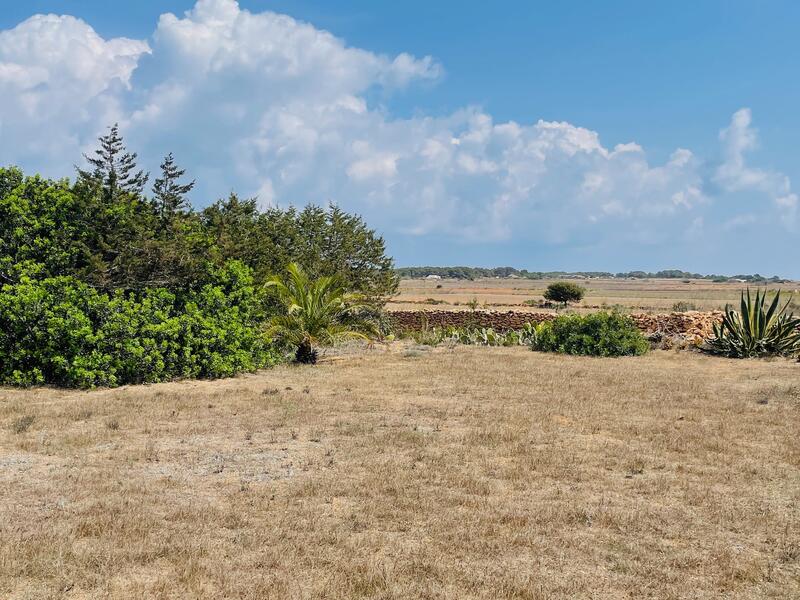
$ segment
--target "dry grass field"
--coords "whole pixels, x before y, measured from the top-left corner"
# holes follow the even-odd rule
[[[573,280],[588,289],[587,295],[577,309],[593,310],[605,306],[620,306],[638,311],[668,312],[676,302],[691,302],[700,310],[714,310],[723,309],[726,303],[738,302],[740,291],[748,285],[736,282],[715,283],[709,280],[652,279],[644,280],[609,279]],[[468,310],[466,303],[474,298],[483,306],[498,310],[542,310],[524,305],[525,300],[542,300],[542,295],[547,286],[557,280],[494,279],[464,280],[439,280],[403,279],[400,284],[399,293],[388,305],[388,309],[407,310],[431,308],[459,310]],[[783,289],[791,292],[800,290],[800,282],[782,284],[769,284],[768,289]],[[795,297],[796,307],[795,312],[800,312],[800,295]],[[443,303],[438,306],[428,302],[429,298]]]
[[[214,382],[195,381],[87,392],[0,389],[0,598],[9,599],[60,598],[415,599],[438,598],[800,598],[800,365],[787,361],[733,361],[686,353],[656,352],[642,358],[596,359],[546,355],[519,348],[415,348],[396,343],[329,359],[316,367],[284,366],[250,376]]]

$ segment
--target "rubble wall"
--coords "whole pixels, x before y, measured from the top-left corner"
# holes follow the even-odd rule
[[[498,331],[503,331],[522,328],[526,323],[537,323],[556,317],[554,313],[523,312],[515,311],[460,311],[432,310],[430,311],[389,311],[388,314],[398,329],[411,330],[418,330],[426,328],[465,327],[492,328]],[[714,323],[721,321],[723,313],[719,311],[703,312],[690,311],[690,312],[657,314],[635,313],[630,316],[643,333],[650,335],[679,336],[689,339],[696,340],[710,337]]]

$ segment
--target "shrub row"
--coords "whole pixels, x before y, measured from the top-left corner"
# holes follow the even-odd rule
[[[254,287],[250,270],[240,262],[232,261],[213,271],[213,282],[179,296],[165,289],[149,289],[139,293],[101,293],[70,275],[38,280],[23,278],[20,282],[0,288],[0,383],[26,386],[46,383],[74,387],[113,386],[132,383],[150,383],[182,377],[222,377],[263,367],[276,362],[280,355],[263,333],[261,310],[264,303]]]
[[[404,332],[417,342],[432,345],[444,343],[472,345],[499,346],[528,345],[534,350],[578,355],[599,356],[619,356],[640,355],[649,351],[649,343],[630,317],[616,312],[599,312],[586,315],[564,315],[536,324],[528,323],[519,329],[499,332],[491,328],[459,327],[436,327]]]

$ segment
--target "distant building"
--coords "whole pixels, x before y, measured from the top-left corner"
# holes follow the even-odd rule
[[[440,280],[442,279],[441,276],[432,274],[427,276],[423,279],[428,280]]]

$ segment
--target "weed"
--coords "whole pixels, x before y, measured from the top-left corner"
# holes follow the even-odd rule
[[[24,415],[13,422],[11,427],[12,431],[16,434],[21,434],[26,432],[34,422],[35,418],[33,415]]]

